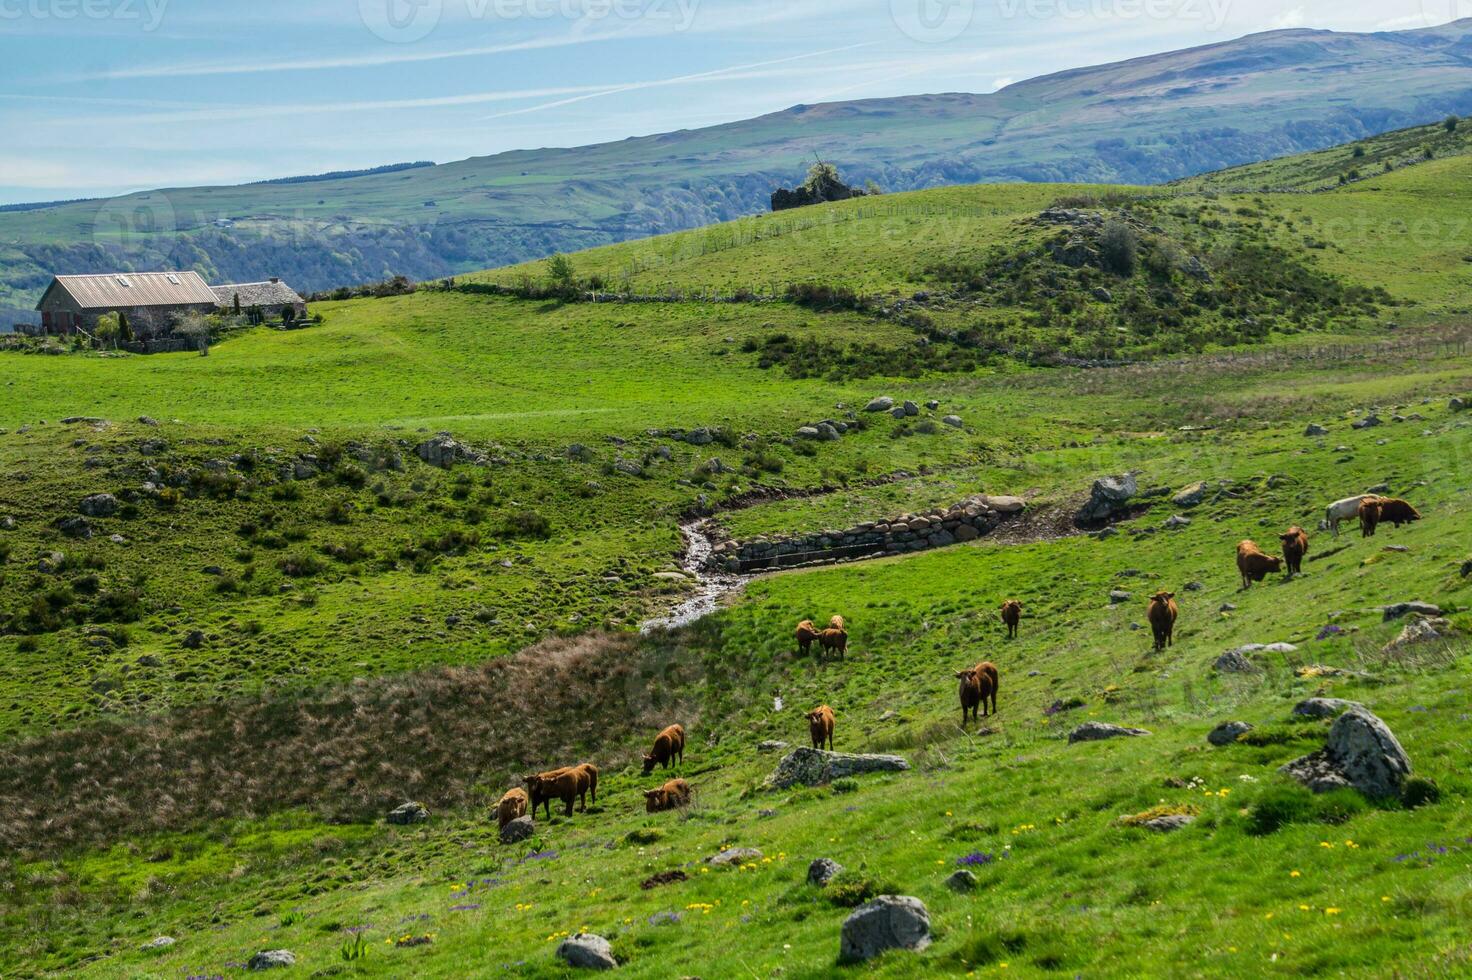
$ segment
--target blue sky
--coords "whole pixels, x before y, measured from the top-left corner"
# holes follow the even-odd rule
[[[61,199],[161,186],[226,183],[422,159],[441,162],[517,148],[575,145],[731,121],[802,103],[940,91],[986,92],[1027,77],[1285,27],[1367,30],[1412,28],[1472,14],[1472,0],[667,0],[0,0],[0,202]]]

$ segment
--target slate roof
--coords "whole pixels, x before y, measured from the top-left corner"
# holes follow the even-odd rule
[[[217,303],[222,307],[232,307],[234,296],[238,295],[242,309],[247,309],[253,305],[262,307],[292,305],[303,303],[302,297],[284,283],[279,281],[271,282],[263,282],[219,285],[210,288]]]
[[[80,310],[108,310],[154,306],[202,305],[215,303],[215,295],[197,272],[125,273],[90,275],[59,275],[47,292],[59,287],[67,292]]]

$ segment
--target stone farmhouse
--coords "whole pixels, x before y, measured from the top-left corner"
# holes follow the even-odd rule
[[[300,317],[307,309],[302,297],[276,277],[265,282],[210,286],[193,271],[67,275],[55,276],[36,307],[42,318],[41,333],[65,336],[76,331],[93,332],[100,316],[113,313],[125,313],[131,333],[142,342],[169,336],[177,316],[189,312],[204,314],[233,310],[238,295],[242,311],[258,310],[262,317],[278,317],[289,307]]]

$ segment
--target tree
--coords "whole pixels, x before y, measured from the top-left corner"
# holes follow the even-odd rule
[[[882,189],[878,183],[872,179],[865,181],[865,196],[878,196],[883,194]]]
[[[201,356],[208,356],[210,329],[210,325],[204,316],[196,311],[189,311],[177,315],[174,322],[173,331],[176,335],[192,340]]]
[[[119,337],[122,342],[132,342],[135,338],[126,311],[118,311],[118,317]]]
[[[232,310],[234,316],[240,316],[242,311],[240,298],[238,292],[233,293]]]
[[[1460,123],[1459,117],[1455,115],[1450,115],[1443,121],[1443,127],[1447,133],[1451,133],[1456,131]]]
[[[1352,152],[1352,157],[1356,159],[1363,158],[1366,153],[1364,146],[1355,146]]]
[[[569,258],[559,252],[550,258],[548,265],[548,272],[550,281],[557,292],[565,296],[571,296],[576,290],[576,278],[573,266]]]
[[[281,315],[283,326],[290,328],[294,323],[296,319],[296,312],[294,307],[288,305],[283,307]]]
[[[115,349],[120,333],[118,314],[109,312],[98,317],[94,330],[95,336],[106,346],[112,345]]]
[[[1139,243],[1137,233],[1127,222],[1119,219],[1111,219],[1104,224],[1099,237],[1099,250],[1102,267],[1125,278],[1133,275],[1137,263]]]

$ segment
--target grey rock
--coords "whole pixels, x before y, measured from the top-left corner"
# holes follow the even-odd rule
[[[828,858],[818,858],[811,862],[808,869],[807,876],[808,883],[821,887],[826,886],[828,882],[844,870],[842,865]]]
[[[182,646],[187,649],[194,650],[200,649],[203,645],[206,639],[205,634],[200,630],[194,629],[187,632],[181,642]]]
[[[841,433],[834,424],[825,421],[820,423],[816,426],[818,437],[821,441],[838,441],[841,437]]]
[[[596,934],[578,933],[563,939],[556,949],[556,955],[569,966],[578,969],[606,970],[618,968],[618,963],[613,954],[611,945],[607,939]]]
[[[836,779],[863,773],[904,771],[909,769],[909,764],[904,758],[894,755],[861,755],[833,752],[803,747],[791,752],[780,761],[776,769],[766,780],[768,787],[785,788],[795,785],[821,785]]]
[[[1075,728],[1068,736],[1069,743],[1103,740],[1121,737],[1136,737],[1150,735],[1150,731],[1142,729],[1125,727],[1094,721],[1089,721]]]
[[[1112,590],[1109,594],[1109,600],[1111,604],[1120,604],[1128,601],[1133,597],[1130,592],[1123,590]]]
[[[905,400],[902,406],[906,416],[918,416],[920,411],[919,406],[913,401]]]
[[[146,426],[155,427],[159,425],[158,421],[146,415],[137,417],[137,422]]]
[[[93,528],[87,519],[83,517],[69,517],[61,520],[57,523],[58,530],[64,535],[68,537],[81,540],[90,539],[93,535]]]
[[[1279,769],[1319,793],[1349,785],[1369,797],[1397,796],[1412,769],[1409,757],[1394,735],[1383,721],[1362,706],[1353,706],[1338,718],[1331,727],[1324,749],[1286,764]]]
[[[1256,673],[1260,670],[1241,649],[1234,649],[1226,652],[1219,656],[1213,665],[1215,670],[1221,673],[1234,673],[1239,674]]]
[[[902,406],[895,406],[890,411],[891,416],[897,419],[902,419],[908,416],[905,410]]]
[[[89,517],[99,517],[104,518],[113,516],[118,510],[118,500],[112,493],[98,493],[86,497],[80,502],[79,511]]]
[[[1188,508],[1197,506],[1204,501],[1207,490],[1207,484],[1203,482],[1196,482],[1182,489],[1173,496],[1172,501],[1177,507]]]
[[[737,866],[759,860],[764,856],[761,850],[753,848],[728,848],[715,855],[708,857],[706,863],[715,867],[728,867]]]
[[[1111,303],[1113,300],[1113,295],[1111,291],[1106,288],[1102,287],[1096,287],[1092,290],[1092,294],[1095,299],[1105,303]]]
[[[1243,734],[1254,729],[1251,724],[1241,721],[1228,721],[1218,724],[1207,736],[1207,741],[1213,746],[1225,746],[1233,743]]]
[[[0,518],[0,530],[11,531],[16,530],[18,526],[18,522],[11,516],[7,515]]]
[[[37,561],[37,570],[44,574],[57,574],[65,564],[66,558],[65,552],[52,551],[43,554]]]
[[[928,410],[933,411],[937,410],[940,406],[940,402],[936,400],[928,400],[925,406]]]
[[[1357,430],[1361,430],[1376,427],[1382,425],[1382,421],[1377,415],[1371,414],[1352,423],[1351,427]]]
[[[919,899],[908,896],[881,895],[855,910],[844,922],[841,930],[840,959],[846,962],[865,961],[891,949],[922,951],[931,943],[928,910]]]
[[[1417,616],[1406,625],[1396,637],[1382,648],[1384,655],[1395,656],[1405,653],[1410,647],[1422,643],[1447,640],[1456,635],[1457,631],[1450,621],[1444,618]]]
[[[1219,612],[1226,613],[1237,611],[1237,607],[1233,603],[1225,602],[1219,606]]]
[[[821,439],[821,435],[817,427],[813,426],[802,426],[797,429],[795,433],[796,438],[817,441]]]
[[[1169,832],[1181,829],[1191,824],[1195,818],[1189,814],[1166,814],[1144,822],[1139,826],[1161,833]]]
[[[1442,613],[1441,607],[1433,604],[1420,601],[1408,601],[1386,606],[1383,612],[1383,622],[1389,622],[1411,613],[1432,617],[1439,617]]]
[[[964,424],[963,420],[958,415],[951,414],[945,416],[941,419],[942,423],[953,428],[962,428]]]
[[[1329,435],[1329,430],[1319,425],[1310,423],[1303,434],[1307,437],[1317,437]]]
[[[145,668],[159,668],[163,666],[163,662],[158,657],[149,654],[145,654],[138,657],[135,662],[137,666]]]
[[[612,463],[615,471],[627,475],[637,477],[643,475],[644,471],[643,467],[638,461],[630,459],[618,458]]]
[[[535,831],[534,822],[531,816],[524,815],[508,822],[499,832],[499,839],[502,844],[510,844],[520,842],[531,838]]]
[[[783,750],[789,746],[787,742],[779,740],[765,740],[758,744],[758,751],[763,752],[774,752]]]
[[[1188,526],[1192,523],[1190,519],[1180,515],[1173,515],[1164,522],[1164,527],[1171,530],[1183,528]]]
[[[1460,397],[1452,397],[1448,404],[1449,411],[1458,412],[1466,410],[1471,402],[1467,399]]]
[[[448,434],[441,433],[419,444],[416,448],[416,455],[423,461],[432,466],[447,469],[452,468],[467,451]]]
[[[887,396],[881,396],[873,399],[865,405],[864,411],[876,413],[890,411],[894,406],[894,399]]]
[[[964,893],[974,891],[979,883],[975,874],[968,869],[959,869],[950,875],[945,881],[945,885],[953,891]]]
[[[247,961],[247,970],[256,971],[290,967],[296,964],[295,956],[291,951],[284,949],[257,952]]]
[[[987,496],[986,505],[991,509],[1003,514],[1009,514],[1021,512],[1026,508],[1026,503],[1022,498],[1014,496]]]
[[[146,951],[166,949],[175,945],[176,941],[174,938],[166,935],[161,935],[152,940],[141,945],[140,950]]]
[[[578,443],[573,443],[565,451],[566,456],[571,459],[584,462],[591,461],[594,457],[594,452],[588,446]]]
[[[388,814],[386,818],[388,823],[394,825],[409,825],[428,821],[429,813],[426,807],[417,802],[406,802],[397,807]]]
[[[683,435],[682,440],[690,445],[701,446],[708,445],[714,441],[714,434],[709,428],[703,427],[691,430]]]
[[[1079,520],[1087,523],[1101,521],[1126,508],[1129,502],[1138,492],[1138,481],[1132,473],[1119,476],[1104,477],[1095,481],[1091,489],[1090,500],[1080,511],[1078,515]]]
[[[1359,703],[1338,698],[1314,697],[1299,702],[1293,709],[1292,714],[1296,716],[1314,718],[1333,718],[1353,708],[1363,708]]]

